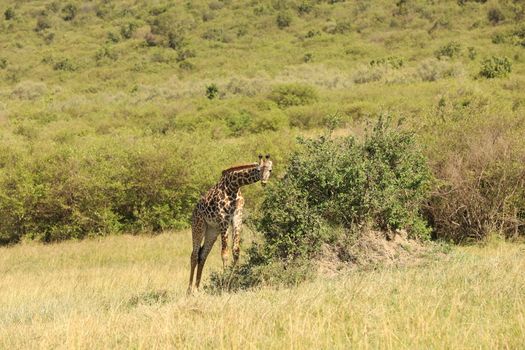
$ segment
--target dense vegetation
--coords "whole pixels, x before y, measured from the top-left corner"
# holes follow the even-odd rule
[[[252,162],[258,152],[270,152],[274,158],[277,179],[286,167],[297,136],[316,136],[336,115],[342,127],[333,134],[350,133],[358,139],[366,122],[386,110],[404,120],[403,127],[414,132],[436,180],[423,213],[434,230],[432,235],[458,241],[482,238],[494,230],[509,236],[524,235],[525,206],[524,185],[525,77],[525,7],[521,1],[452,1],[410,0],[394,2],[297,0],[225,1],[159,1],[152,3],[128,1],[0,2],[0,243],[12,243],[26,238],[47,241],[124,232],[156,231],[187,226],[194,200],[219,176],[221,170],[236,163]],[[261,204],[260,187],[252,187],[247,191],[249,210]]]
[[[310,261],[317,260],[323,247],[335,252],[337,260],[354,263],[356,258],[352,248],[371,229],[382,233],[382,240],[393,238],[397,231],[406,230],[409,237],[421,240],[429,239],[430,229],[422,215],[423,204],[429,199],[432,178],[425,158],[416,144],[413,135],[391,127],[388,120],[381,117],[360,143],[352,137],[332,140],[328,134],[313,140],[299,140],[300,148],[291,155],[284,177],[268,190],[256,219],[256,226],[264,240],[250,248],[247,260],[235,274],[227,270],[224,274],[212,274],[212,290],[246,288],[270,282],[278,284],[296,283],[312,274],[315,270],[308,266]]]

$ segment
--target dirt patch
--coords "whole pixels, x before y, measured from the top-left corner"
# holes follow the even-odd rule
[[[386,234],[385,232],[369,230],[360,234],[359,238],[355,239],[353,243],[331,245],[325,244],[322,248],[321,253],[317,261],[318,271],[321,275],[330,276],[334,275],[344,270],[360,268],[374,268],[382,266],[405,266],[416,265],[422,262],[424,258],[433,249],[428,245],[422,243],[422,242],[408,238],[406,231],[402,230]]]

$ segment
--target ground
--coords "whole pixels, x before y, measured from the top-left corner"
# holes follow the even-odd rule
[[[21,348],[259,348],[413,348],[518,348],[525,343],[525,244],[494,241],[484,246],[452,247],[448,254],[430,255],[424,263],[415,266],[389,267],[350,271],[288,289],[267,289],[215,296],[203,292],[191,297],[186,296],[191,235],[188,230],[152,236],[115,236],[95,240],[73,241],[49,245],[27,243],[0,249],[0,348],[10,349]],[[220,250],[216,246],[211,253],[204,277],[206,283],[210,271],[221,268]]]

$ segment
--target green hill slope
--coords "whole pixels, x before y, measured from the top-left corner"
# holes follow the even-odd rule
[[[296,135],[315,134],[335,116],[355,133],[375,114],[387,111],[405,119],[405,124],[419,134],[432,164],[448,164],[454,155],[471,154],[497,125],[495,133],[512,150],[522,133],[525,107],[525,48],[524,5],[519,1],[347,1],[158,1],[150,3],[127,1],[60,2],[56,1],[0,2],[0,241],[6,243],[27,236],[47,241],[109,232],[156,230],[185,226],[195,198],[218,177],[220,170],[235,163],[252,161],[259,152],[271,152],[278,163],[285,161]],[[248,190],[249,206],[256,207],[260,188]],[[453,176],[436,167],[437,176],[448,180]]]

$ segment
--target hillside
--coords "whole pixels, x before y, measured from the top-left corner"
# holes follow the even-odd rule
[[[253,161],[259,152],[272,153],[277,177],[298,135],[318,135],[321,129],[336,120],[342,133],[360,136],[366,123],[385,111],[417,134],[437,177],[457,187],[458,175],[448,170],[461,168],[459,177],[484,173],[480,165],[502,160],[511,168],[522,158],[525,102],[524,9],[520,1],[354,1],[157,1],[149,4],[131,1],[56,2],[50,1],[0,2],[0,242],[17,242],[23,237],[49,241],[119,232],[138,232],[186,227],[193,203],[227,166]],[[259,205],[260,188],[248,188],[248,205],[251,210]],[[520,209],[510,215],[521,223],[525,214]],[[453,230],[434,217],[445,233]],[[499,202],[488,206],[496,208],[507,207]],[[466,236],[476,236],[481,228],[477,228]],[[438,208],[432,216],[448,211]],[[468,162],[474,152],[479,156]]]

